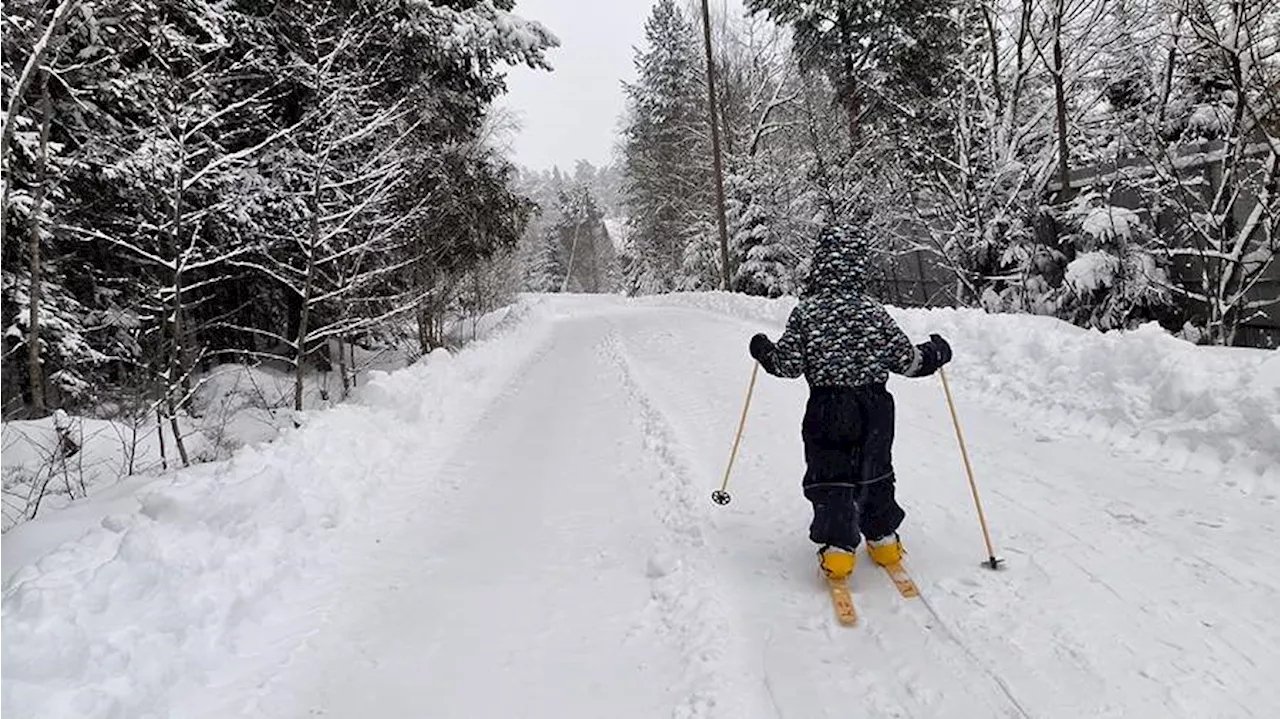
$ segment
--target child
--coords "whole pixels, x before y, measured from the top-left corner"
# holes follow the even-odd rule
[[[905,515],[895,500],[891,452],[894,429],[894,400],[885,387],[890,372],[912,377],[930,375],[951,359],[950,345],[938,335],[931,335],[929,342],[914,346],[881,305],[865,293],[870,246],[865,236],[851,227],[824,230],[817,246],[805,295],[790,315],[784,332],[776,345],[761,333],[750,340],[750,354],[772,375],[789,378],[805,376],[811,391],[801,429],[807,468],[803,480],[804,495],[814,506],[809,538],[819,546],[820,568],[832,579],[843,579],[853,572],[860,530],[867,538],[869,555],[881,566],[900,562],[902,550],[897,531]]]

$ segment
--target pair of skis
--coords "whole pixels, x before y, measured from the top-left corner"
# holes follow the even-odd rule
[[[848,626],[857,624],[858,616],[848,584],[848,578],[838,580],[828,579],[830,593],[838,621],[844,625]],[[919,590],[907,571],[900,562],[883,567],[902,597],[911,598],[919,596]]]

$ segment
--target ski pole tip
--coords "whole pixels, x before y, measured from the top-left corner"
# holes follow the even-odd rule
[[[714,503],[722,506],[730,503],[731,498],[728,492],[724,490],[716,490],[711,494],[711,498]]]
[[[1000,570],[1005,561],[1003,558],[998,558],[994,556],[989,556],[988,560],[984,561],[982,565],[992,570]]]

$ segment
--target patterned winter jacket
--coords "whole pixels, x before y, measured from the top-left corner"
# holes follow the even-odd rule
[[[824,231],[816,248],[806,294],[790,315],[783,336],[760,361],[766,371],[776,376],[792,378],[803,375],[813,387],[854,386],[885,383],[890,372],[912,376],[921,370],[921,353],[892,319],[882,305],[865,293],[870,253],[869,241],[865,235],[853,227],[846,226]]]

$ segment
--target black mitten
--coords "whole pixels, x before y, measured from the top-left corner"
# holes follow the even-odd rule
[[[932,374],[952,359],[952,352],[949,344],[940,335],[932,334],[929,341],[915,346],[922,356],[919,370],[914,376],[927,376]]]
[[[749,350],[752,357],[762,364],[765,364],[766,358],[774,351],[774,345],[764,333],[758,333],[751,338],[749,346]]]
[[[936,354],[938,367],[940,367],[950,362],[952,358],[952,350],[948,342],[938,334],[930,334],[930,343],[933,347]]]

